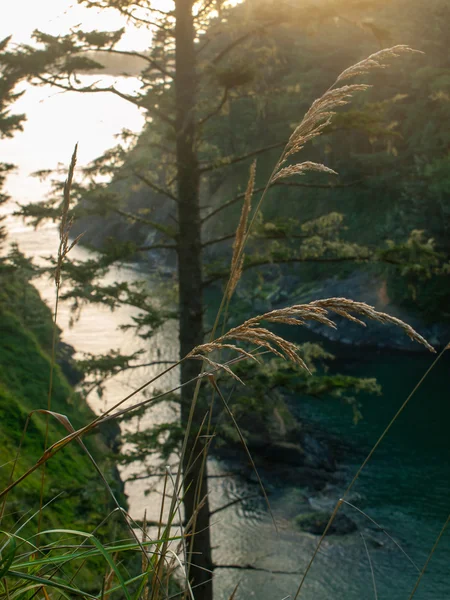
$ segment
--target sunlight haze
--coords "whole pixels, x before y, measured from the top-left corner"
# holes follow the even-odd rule
[[[90,30],[116,30],[126,26],[126,32],[118,47],[132,47],[136,50],[143,50],[149,48],[149,40],[148,31],[127,25],[126,20],[116,10],[99,10],[82,6],[72,0],[44,0],[40,2],[33,0],[19,0],[8,5],[8,11],[2,18],[0,22],[0,39],[12,34],[15,42],[30,42],[33,30],[39,29],[52,35],[63,35],[72,27],[79,25],[81,29]],[[156,4],[161,10],[170,8],[173,3],[169,0],[162,0]]]
[[[67,162],[75,143],[79,142],[79,165],[85,164],[116,143],[114,136],[124,127],[137,132],[143,127],[144,116],[138,108],[109,94],[93,96],[74,93],[60,93],[53,89],[27,86],[27,93],[14,104],[13,112],[25,112],[27,116],[23,132],[17,134],[11,139],[0,140],[0,157],[17,165],[17,171],[8,177],[5,189],[18,201],[35,201],[41,199],[48,186],[29,176],[33,171],[56,167],[58,162]],[[18,0],[10,5],[0,21],[0,39],[12,34],[14,43],[31,42],[31,34],[36,28],[52,35],[63,35],[76,25],[85,30],[116,30],[125,26],[127,30],[117,47],[144,50],[150,45],[148,29],[131,27],[115,10],[99,11],[81,6],[71,0],[46,0],[39,2],[32,0]],[[136,83],[132,78],[120,80],[120,87],[131,89]],[[161,6],[170,6],[170,2],[162,2]],[[105,75],[106,82],[111,78]]]

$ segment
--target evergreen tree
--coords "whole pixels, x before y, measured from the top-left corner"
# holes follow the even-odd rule
[[[0,71],[0,139],[12,137],[15,132],[22,129],[22,124],[25,119],[25,115],[11,114],[10,110],[12,104],[23,94],[14,91],[19,80],[14,73],[14,69],[10,69],[6,66],[3,66]],[[0,162],[0,205],[4,203],[8,200],[8,196],[1,192],[3,186],[7,175],[14,169],[14,165],[8,163]],[[9,36],[0,42],[0,53],[5,51],[11,38]],[[0,246],[6,235],[4,228],[0,226]]]

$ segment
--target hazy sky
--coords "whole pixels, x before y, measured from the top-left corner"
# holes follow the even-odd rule
[[[6,5],[6,0],[2,0],[5,4],[4,10],[0,8],[0,39],[12,33],[15,41],[22,42],[29,42],[32,31],[37,28],[54,35],[65,33],[72,26],[81,24],[81,28],[88,30],[96,29],[107,30],[118,29],[125,25],[125,19],[116,11],[91,9],[81,6],[73,0],[14,0]],[[130,45],[130,40],[135,49],[143,49],[149,46],[148,32],[143,29],[139,29],[128,27],[122,45]],[[159,0],[158,5],[162,7],[170,5],[170,0]]]
[[[85,164],[100,154],[107,148],[115,144],[114,134],[125,128],[137,131],[142,127],[144,120],[143,114],[134,106],[111,95],[91,95],[71,93],[63,94],[52,88],[28,88],[27,92],[13,107],[13,112],[26,112],[27,118],[23,133],[17,133],[12,140],[0,140],[0,160],[18,165],[18,171],[8,178],[6,188],[15,199],[25,201],[39,200],[46,187],[29,176],[30,172],[44,168],[54,168],[58,162],[68,163],[75,142],[79,142],[79,165]],[[54,35],[63,34],[76,24],[87,30],[115,30],[125,25],[124,19],[115,11],[98,11],[79,6],[74,0],[14,0],[4,5],[5,0],[0,1],[0,31],[0,40],[12,33],[15,42],[29,42],[32,31],[37,28]],[[129,46],[131,41],[134,48],[143,49],[149,45],[149,32],[143,29],[128,28],[122,47]]]

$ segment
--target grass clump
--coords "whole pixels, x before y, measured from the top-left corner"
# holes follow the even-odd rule
[[[14,470],[14,479],[31,467],[42,453],[46,434],[45,415],[35,413],[29,418],[30,413],[44,405],[46,400],[51,362],[50,354],[53,327],[51,313],[29,281],[18,272],[13,276],[11,269],[4,267],[0,273],[1,286],[0,299],[0,424],[0,488],[4,489],[9,483],[16,456],[20,448],[20,455]],[[42,512],[41,527],[43,531],[68,526],[84,529],[88,523],[92,529],[111,510],[110,501],[106,495],[99,480],[93,477],[91,462],[81,449],[76,445],[61,452],[48,465],[43,493],[44,505],[48,504]],[[1,529],[10,532],[20,530],[22,536],[27,536],[36,531],[38,502],[41,488],[41,475],[35,471],[7,498],[5,504],[0,500]],[[59,366],[54,364],[53,389],[53,410],[67,417],[75,428],[95,416],[84,399],[73,390]],[[122,503],[126,505],[119,479],[109,449],[101,436],[96,435],[86,440],[87,446],[100,463],[104,472]],[[83,573],[88,586],[98,586],[101,578],[98,561],[87,566]],[[53,442],[64,435],[64,429],[55,421],[49,421],[48,438]],[[52,535],[42,535],[42,541],[46,543]],[[103,527],[100,532],[105,535],[108,529]]]

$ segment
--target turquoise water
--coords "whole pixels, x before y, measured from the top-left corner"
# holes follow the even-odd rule
[[[351,502],[384,527],[418,567],[422,567],[450,511],[449,356],[444,356],[412,399],[364,470],[351,495]],[[348,446],[341,466],[343,482],[324,494],[322,500],[326,506],[333,506],[392,417],[433,361],[431,356],[348,349],[342,346],[326,344],[339,358],[332,367],[337,372],[377,378],[383,387],[383,396],[362,399],[363,421],[353,426],[350,408],[337,402],[299,398],[296,407],[298,415],[344,440]],[[273,491],[271,498],[273,509],[281,524],[278,538],[261,504],[240,513],[225,522],[225,537],[233,539],[235,559],[275,570],[304,572],[318,538],[296,531],[291,519],[297,501],[300,508],[301,490],[288,486]],[[376,598],[369,561],[361,535],[357,533],[341,538],[330,537],[326,539],[306,581],[300,597],[306,600],[356,600]],[[377,597],[386,600],[409,599],[418,575],[415,568],[395,545],[366,519],[349,507],[344,507],[345,514],[356,519],[366,540],[374,573]],[[442,538],[414,597],[419,600],[440,600],[450,597],[450,530]],[[250,572],[242,577],[241,594],[263,598],[283,598],[294,594],[301,576]],[[217,578],[221,588],[221,597],[225,598],[240,572],[219,570]]]
[[[362,495],[358,506],[380,523],[399,541],[414,561],[421,567],[450,511],[450,449],[449,356],[444,356],[429,375],[391,429],[362,474],[353,491]],[[376,377],[383,386],[383,396],[379,398],[368,398],[363,401],[364,421],[356,426],[351,425],[345,412],[337,404],[327,403],[326,407],[307,401],[301,412],[314,420],[320,420],[321,426],[346,438],[358,451],[348,457],[348,470],[352,475],[394,414],[433,361],[431,356],[364,352],[356,354],[351,352],[341,358],[335,367],[350,374]],[[388,551],[389,557],[383,552],[373,552],[373,563],[379,566],[379,593],[385,598],[407,597],[413,586],[416,576],[414,571],[398,552]],[[450,597],[449,561],[450,557],[450,534],[443,539],[416,594],[416,598],[433,599]]]

